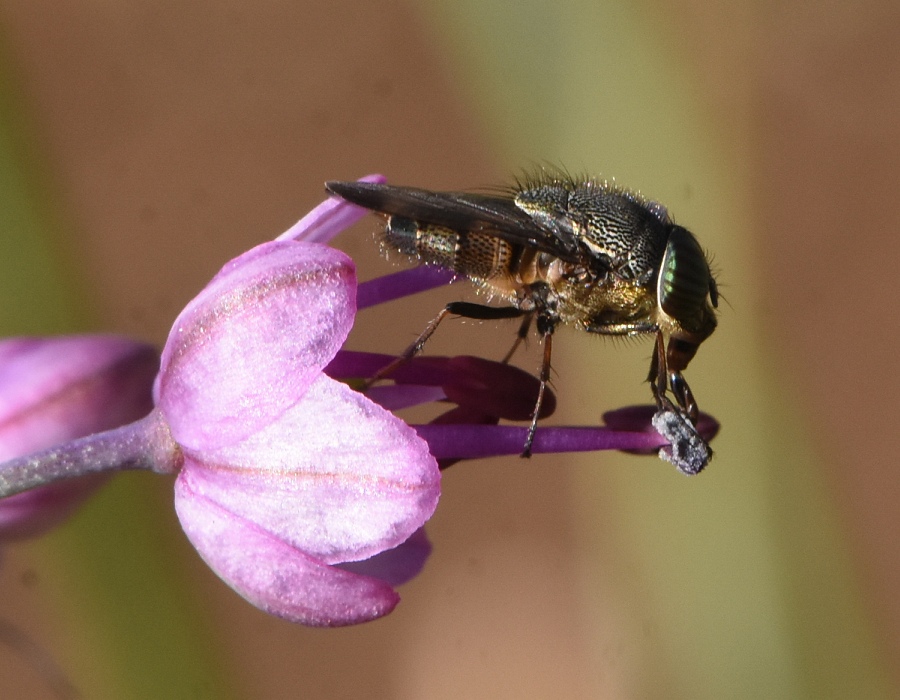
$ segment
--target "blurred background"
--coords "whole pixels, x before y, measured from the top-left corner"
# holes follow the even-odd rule
[[[394,183],[453,190],[501,184],[542,162],[612,178],[661,202],[713,255],[723,295],[719,331],[702,346],[686,375],[702,407],[722,421],[714,463],[692,480],[657,459],[608,454],[464,462],[445,473],[442,501],[429,529],[435,553],[394,614],[372,624],[341,630],[309,630],[269,617],[240,600],[206,568],[182,535],[172,508],[171,480],[144,474],[122,474],[67,525],[40,540],[3,548],[0,569],[0,680],[5,698],[54,698],[53,673],[22,650],[37,644],[84,698],[897,698],[900,651],[900,485],[891,451],[897,389],[897,174],[900,170],[900,8],[889,2],[708,3],[685,0],[518,2],[498,0],[333,2],[83,2],[0,0],[0,329],[5,334],[118,331],[161,344],[176,313],[229,258],[285,230],[323,197],[323,182],[381,171]],[[613,342],[563,330],[553,347],[559,423],[593,423],[604,410],[645,401],[649,343]],[[350,346],[397,353],[446,301],[467,293],[457,286],[361,314]],[[428,351],[503,356],[517,324],[447,321]],[[357,260],[361,280],[391,270],[373,245],[371,220],[336,241]],[[532,372],[540,362],[534,345],[517,361]]]

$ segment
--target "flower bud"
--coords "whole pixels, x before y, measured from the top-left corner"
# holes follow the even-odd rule
[[[43,338],[14,338],[0,341],[0,462],[32,453],[93,433],[115,428],[140,418],[152,409],[151,389],[158,366],[158,354],[150,346],[113,335],[84,335]],[[9,539],[39,534],[61,522],[105,480],[102,475],[71,479],[0,500],[0,538]]]

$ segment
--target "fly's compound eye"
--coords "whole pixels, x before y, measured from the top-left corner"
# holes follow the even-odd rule
[[[714,295],[715,285],[711,275],[706,257],[693,235],[682,227],[672,226],[659,274],[657,290],[659,303],[664,312],[687,327],[691,326],[699,322],[706,307],[708,295]]]

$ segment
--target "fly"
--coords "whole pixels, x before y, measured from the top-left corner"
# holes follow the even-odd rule
[[[695,398],[682,374],[702,342],[716,329],[717,286],[707,258],[693,234],[672,221],[664,207],[605,181],[581,180],[541,175],[518,184],[503,194],[448,193],[365,182],[327,182],[328,191],[385,217],[383,247],[405,254],[417,262],[441,266],[464,276],[507,305],[502,308],[463,302],[448,303],[397,362],[416,355],[447,314],[483,319],[522,317],[516,348],[534,323],[543,345],[539,392],[522,454],[530,456],[550,367],[553,334],[560,325],[569,325],[590,333],[618,336],[656,336],[648,378],[658,411],[678,426],[663,432],[667,436],[687,434],[691,440],[699,440],[703,449],[681,470],[696,473],[704,467],[713,453],[695,431],[699,412]]]

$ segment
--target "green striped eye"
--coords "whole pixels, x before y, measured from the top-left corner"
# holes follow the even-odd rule
[[[690,326],[692,321],[699,321],[702,312],[706,305],[708,295],[717,296],[715,284],[711,275],[706,257],[693,235],[682,227],[674,226],[671,230],[659,274],[657,291],[659,303],[664,312],[684,325]]]

